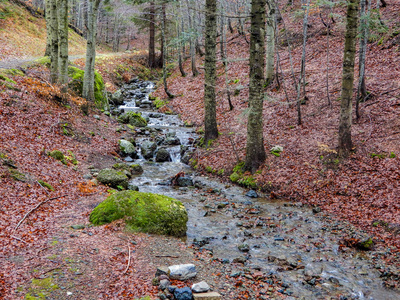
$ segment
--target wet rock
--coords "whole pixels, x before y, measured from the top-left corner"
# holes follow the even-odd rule
[[[168,266],[170,273],[169,275],[171,279],[186,280],[194,277],[197,275],[197,271],[194,264],[184,264],[180,265]]]
[[[189,287],[185,287],[183,288],[179,288],[175,289],[174,294],[175,300],[191,300],[193,299],[193,295],[191,290]]]
[[[111,101],[113,105],[118,106],[123,104],[124,103],[122,91],[121,90],[117,90],[116,92],[112,94],[110,98],[110,103]]]
[[[238,257],[233,259],[233,263],[238,263],[245,264],[245,263],[247,260],[244,256],[240,256]]]
[[[238,247],[239,251],[246,252],[250,251],[250,246],[247,244],[242,244],[238,245]]]
[[[86,174],[82,176],[84,177],[83,178],[87,180],[91,180],[93,178],[92,174]]]
[[[162,279],[161,281],[160,279],[159,288],[160,290],[164,290],[170,286],[171,284],[169,280],[167,279]]]
[[[321,212],[321,208],[317,206],[318,207],[314,207],[312,210],[314,214],[320,213]]]
[[[190,161],[193,156],[193,152],[191,151],[186,151],[182,157],[181,160],[182,163],[189,165],[190,163]]]
[[[222,203],[218,203],[217,207],[218,209],[222,209],[226,207],[229,203],[230,202],[220,202]]]
[[[149,159],[153,157],[155,152],[157,148],[157,144],[155,142],[149,141],[144,141],[141,146],[141,152],[143,156],[145,159]]]
[[[186,187],[193,186],[193,180],[191,178],[184,176],[186,177],[179,177],[177,180],[177,185],[181,187]]]
[[[247,192],[246,195],[247,197],[254,198],[258,198],[258,195],[256,191],[252,190],[251,190]]]
[[[118,117],[118,121],[124,124],[129,124],[133,126],[140,127],[146,127],[147,125],[147,121],[142,117],[140,113],[137,113],[130,111],[126,113],[125,113]]]
[[[210,238],[206,237],[204,238],[198,238],[200,239],[195,238],[193,241],[193,245],[195,245],[199,247],[203,247],[204,245],[209,244]]]
[[[137,158],[137,153],[135,148],[133,144],[130,142],[124,139],[120,139],[118,143],[119,144],[120,152],[125,156],[129,156],[132,158]]]
[[[169,276],[170,272],[169,268],[165,266],[159,266],[161,267],[157,267],[156,274],[155,274],[156,276],[165,275]]]
[[[71,228],[76,230],[80,230],[85,228],[85,226],[83,225],[72,225]]]
[[[128,183],[128,188],[126,189],[133,191],[139,191],[139,187],[130,183]]]
[[[210,290],[210,286],[204,281],[201,282],[193,284],[191,288],[194,293],[199,293],[208,292]]]
[[[98,173],[97,180],[103,184],[107,185],[114,188],[118,188],[118,186],[120,186],[126,189],[128,186],[128,178],[123,172],[112,169],[103,169]]]
[[[181,143],[178,137],[177,137],[175,132],[169,132],[168,134],[167,132],[166,138],[164,142],[164,144],[169,145],[180,145]]]
[[[169,152],[167,152],[169,151],[163,148],[162,148],[160,149],[159,149],[156,155],[155,160],[157,162],[162,162],[171,161],[171,157]]]
[[[372,239],[370,238],[368,238],[363,240],[358,243],[357,242],[357,246],[359,249],[369,251],[367,250],[372,250],[372,249],[374,245],[374,243]]]

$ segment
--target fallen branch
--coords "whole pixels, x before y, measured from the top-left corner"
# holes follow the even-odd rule
[[[38,181],[36,181],[45,191],[48,195],[49,193],[49,191]]]
[[[47,199],[47,200],[41,202],[35,207],[25,214],[26,215],[22,218],[14,229],[14,231],[17,230],[22,223],[27,217],[30,214],[37,209],[42,205],[48,202],[62,197],[67,196],[67,194],[64,195],[55,197]]]
[[[11,235],[11,237],[17,240],[27,244],[27,242],[15,236]]]
[[[124,272],[122,273],[125,274],[128,270],[130,265],[131,257],[131,253],[129,245],[128,246],[128,263],[126,268]]]
[[[166,257],[169,258],[179,258],[179,256],[169,255],[155,255],[155,257],[160,258]]]

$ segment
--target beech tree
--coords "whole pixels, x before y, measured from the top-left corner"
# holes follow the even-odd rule
[[[59,70],[60,74],[59,77],[59,81],[62,86],[62,91],[66,92],[68,88],[68,0],[58,0],[58,34],[59,54],[58,52],[59,57],[58,62],[59,60]]]
[[[352,118],[352,102],[354,79],[354,65],[356,49],[357,26],[358,20],[358,9],[360,0],[348,0],[346,17],[347,21],[345,39],[342,77],[341,100],[341,105],[339,127],[339,141],[338,145],[339,155],[347,157],[353,147],[351,134]]]
[[[247,135],[246,156],[244,169],[253,172],[257,170],[261,164],[265,161],[266,155],[264,147],[263,130],[263,101],[264,97],[263,88],[264,83],[265,51],[265,10],[266,0],[252,0],[251,5],[251,13],[250,58],[250,72],[249,95],[249,111],[247,129]]]
[[[88,27],[86,55],[85,70],[83,84],[83,89],[82,93],[83,97],[89,101],[95,101],[94,93],[95,69],[94,71],[95,63],[95,58],[96,54],[95,50],[96,40],[97,20],[97,16],[98,10],[101,0],[89,0],[89,6]]]
[[[51,2],[49,3],[50,11],[50,24],[49,28],[50,30],[47,34],[51,35],[51,46],[50,57],[51,61],[50,68],[50,82],[54,84],[58,82],[59,67],[58,58],[59,51],[58,48],[58,25],[57,4],[57,0],[47,0]]]
[[[205,32],[205,82],[204,91],[205,113],[205,134],[204,141],[207,146],[208,141],[218,137],[218,131],[216,117],[216,97],[215,93],[216,75],[216,46],[217,24],[216,12],[217,8],[217,0],[206,0],[206,9]]]

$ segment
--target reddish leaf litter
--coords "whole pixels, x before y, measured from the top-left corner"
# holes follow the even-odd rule
[[[285,34],[279,33],[279,54],[281,62],[280,90],[275,83],[265,91],[267,96],[264,105],[264,142],[268,155],[264,164],[255,175],[259,188],[271,192],[271,198],[283,198],[318,206],[340,220],[346,220],[370,233],[378,248],[385,252],[386,261],[400,269],[400,83],[400,44],[387,35],[382,44],[376,42],[368,45],[366,72],[367,90],[372,93],[366,102],[360,104],[361,119],[354,121],[352,131],[355,150],[349,159],[339,161],[336,157],[337,137],[340,106],[341,72],[344,41],[344,25],[334,24],[331,30],[329,53],[329,94],[333,107],[328,106],[326,81],[327,51],[327,35],[318,13],[310,13],[310,24],[306,60],[306,91],[308,99],[302,107],[303,125],[297,125],[296,94],[293,84],[290,61],[293,61],[294,75],[298,78],[300,69],[302,34],[302,20],[294,18],[293,10],[300,8],[295,6],[283,14],[287,34],[292,41],[290,58],[288,48],[285,44]],[[235,32],[228,39],[228,67],[227,86],[223,65],[219,64],[217,70],[217,117],[220,136],[209,148],[198,149],[194,160],[199,170],[224,170],[223,178],[227,180],[238,160],[244,160],[245,155],[248,90],[248,59],[249,47],[244,38]],[[196,78],[191,75],[190,60],[186,61],[184,66],[188,76],[181,77],[178,68],[168,80],[169,91],[177,96],[169,102],[170,108],[181,115],[184,121],[202,127],[204,116],[203,92],[204,76],[204,60],[199,58],[198,63],[200,73]],[[400,3],[391,0],[387,7],[381,8],[382,20],[391,28],[398,25],[398,14]],[[280,158],[268,153],[270,148],[278,144],[284,148]],[[230,111],[227,98],[227,88],[231,93],[234,110]],[[167,99],[161,85],[153,95]],[[283,21],[277,31],[283,32]]]
[[[145,296],[155,290],[150,283],[155,269],[150,269],[144,256],[139,257],[136,252],[137,248],[145,247],[148,240],[147,234],[125,234],[121,225],[117,223],[109,226],[89,227],[88,216],[92,209],[107,196],[107,188],[82,178],[88,172],[88,166],[99,168],[108,167],[118,159],[117,146],[116,122],[97,112],[101,119],[95,120],[92,110],[89,116],[84,116],[79,107],[85,100],[71,96],[64,100],[56,87],[52,87],[46,80],[49,76],[38,70],[28,70],[30,77],[12,77],[17,83],[14,90],[1,88],[0,97],[0,182],[1,186],[0,193],[0,299],[20,299],[27,295],[39,295],[42,291],[47,297],[50,289],[52,299],[65,299],[70,294],[72,299],[116,299]],[[46,153],[58,149],[70,158],[74,155],[79,164],[75,165],[66,158],[66,165],[52,158]],[[49,277],[59,288],[42,287],[40,281]],[[39,179],[51,185],[54,191],[40,185]],[[71,225],[83,225],[82,229],[72,229]],[[127,269],[129,254],[131,258],[130,265]]]

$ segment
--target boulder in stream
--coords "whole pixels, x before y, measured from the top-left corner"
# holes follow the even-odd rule
[[[171,161],[171,157],[170,154],[167,149],[163,148],[162,148],[160,149],[159,149],[156,155],[155,160],[157,162],[164,162]]]
[[[124,103],[122,91],[120,90],[118,90],[110,96],[110,102],[111,102],[116,106],[122,105]]]
[[[125,156],[129,156],[133,158],[137,158],[137,152],[133,144],[130,142],[124,139],[120,139],[118,143],[119,144],[120,152]]]
[[[101,203],[91,212],[89,220],[96,225],[102,225],[120,219],[124,219],[129,229],[142,232],[149,233],[169,235],[179,237],[186,235],[188,217],[186,209],[181,202],[173,198],[162,195],[149,193],[144,193],[133,191],[121,191],[111,195]]]
[[[130,111],[128,112],[127,112],[118,117],[118,121],[124,124],[129,124],[133,126],[140,127],[146,127],[147,125],[147,121],[142,117],[140,113],[137,113]]]
[[[119,171],[114,169],[107,169],[109,168],[99,171],[97,178],[98,181],[104,184],[114,188],[118,188],[120,186],[126,189],[128,186],[128,177],[123,171]]]
[[[195,277],[197,275],[197,271],[195,265],[193,264],[183,264],[181,265],[176,265],[170,266],[168,267],[170,271],[169,277],[172,279],[185,280]]]
[[[155,142],[149,141],[144,141],[141,146],[141,150],[142,154],[145,159],[149,159],[153,157],[155,152],[157,148],[157,144]]]

